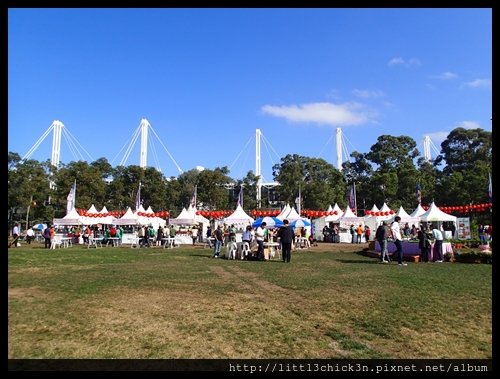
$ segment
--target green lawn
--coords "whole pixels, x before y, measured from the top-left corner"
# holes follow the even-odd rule
[[[203,248],[147,249],[114,248],[90,249],[75,247],[67,249],[46,250],[38,246],[9,249],[8,358],[355,358],[492,358],[492,265],[449,263],[438,264],[410,263],[405,267],[378,264],[376,259],[357,254],[350,245],[331,244],[293,254],[291,265],[279,261],[257,262],[210,259],[211,251]]]

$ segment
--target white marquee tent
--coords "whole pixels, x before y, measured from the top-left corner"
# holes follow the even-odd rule
[[[230,225],[228,224],[243,225],[241,224],[249,225],[253,223],[254,219],[245,212],[241,206],[242,205],[238,205],[235,211],[229,216],[224,219],[224,223]]]

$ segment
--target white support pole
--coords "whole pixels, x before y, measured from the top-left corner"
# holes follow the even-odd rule
[[[424,136],[423,145],[424,154],[424,158],[427,162],[431,162],[430,143],[431,142],[429,136]]]
[[[261,163],[261,154],[260,147],[261,133],[260,129],[256,129],[256,167],[255,174],[258,178],[257,183],[257,188],[256,195],[257,207],[260,208],[261,206],[261,190],[262,184]]]
[[[146,168],[147,164],[147,158],[148,136],[148,129],[150,125],[147,119],[143,118],[140,125],[141,129],[141,140],[140,161],[140,167],[142,168]]]
[[[337,165],[337,169],[342,172],[342,133],[341,128],[336,128],[336,149]]]
[[[52,165],[58,168],[60,162],[60,158],[61,140],[62,128],[64,127],[63,123],[58,120],[54,120],[53,125],[52,123],[53,131],[52,152],[51,161]]]

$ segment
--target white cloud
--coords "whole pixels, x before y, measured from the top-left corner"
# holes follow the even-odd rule
[[[432,78],[435,79],[446,80],[450,80],[455,79],[459,76],[458,75],[452,72],[447,72],[444,72],[438,75],[429,76]]]
[[[396,65],[403,64],[406,62],[400,57],[394,57],[396,58],[392,58],[388,63],[389,67],[390,66]]]
[[[309,104],[282,106],[265,105],[261,108],[263,112],[276,117],[284,118],[291,122],[304,123],[312,122],[319,124],[324,124],[336,126],[357,125],[369,122],[372,112],[368,111],[362,104],[356,103],[332,104],[334,103],[311,103]]]
[[[455,127],[459,127],[467,129],[476,129],[480,128],[480,124],[476,121],[469,121],[465,120],[467,121],[461,121],[456,123]]]
[[[403,65],[407,67],[414,66],[420,66],[421,64],[420,60],[417,58],[410,58],[406,60],[401,57],[394,57],[388,62],[388,66],[401,65]]]
[[[492,81],[489,79],[477,79],[472,81],[464,83],[463,85],[467,87],[476,88],[491,88],[492,84]]]
[[[363,98],[379,98],[384,96],[384,94],[382,91],[378,90],[364,90],[354,89],[353,91],[352,89],[352,94],[358,97]]]

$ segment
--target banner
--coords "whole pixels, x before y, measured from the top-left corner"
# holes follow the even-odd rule
[[[195,185],[192,197],[190,203],[190,204],[192,208],[196,208],[197,202],[197,185]]]
[[[355,184],[354,182],[349,193],[348,200],[348,206],[350,207],[353,212],[353,213],[357,215],[357,210],[356,191]]]
[[[470,239],[472,238],[470,226],[470,219],[469,217],[465,217],[463,218],[457,218],[458,229],[457,230],[457,235],[458,239]]]

